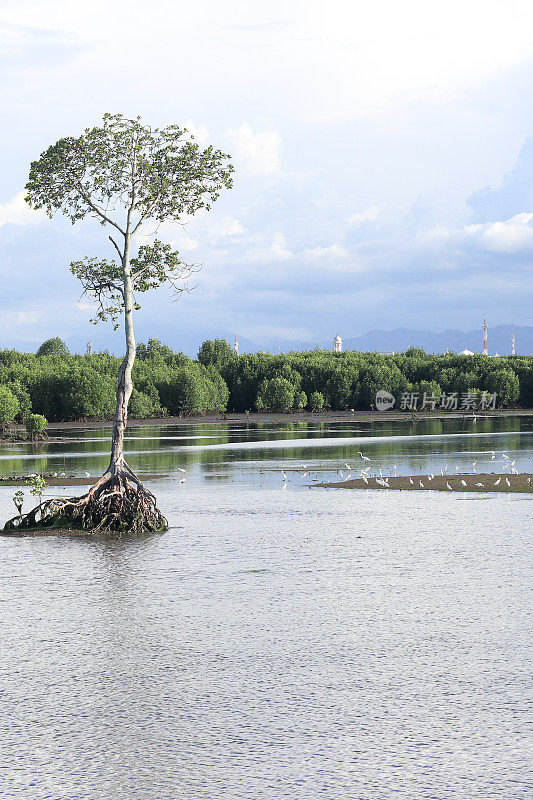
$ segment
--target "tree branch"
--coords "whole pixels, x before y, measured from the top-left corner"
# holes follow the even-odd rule
[[[118,223],[114,222],[104,211],[95,204],[87,193],[83,189],[82,184],[78,181],[77,187],[80,193],[85,201],[94,212],[98,215],[105,221],[113,226],[125,237],[125,232]]]
[[[109,240],[111,241],[115,248],[121,260],[122,260],[123,256],[123,255],[119,248],[117,244],[111,235],[108,236]]]

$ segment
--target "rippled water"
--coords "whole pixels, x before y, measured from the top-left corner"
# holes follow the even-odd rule
[[[309,481],[334,475],[361,450],[377,469],[421,473],[442,465],[497,469],[504,450],[520,469],[532,469],[531,424],[525,419],[483,421],[486,429],[476,432],[461,423],[374,426],[256,427],[219,425],[130,431],[129,460],[137,470],[168,475],[150,483],[173,527],[164,535],[126,541],[50,537],[1,539],[0,797],[46,800],[237,800],[274,799],[413,800],[518,800],[531,797],[526,751],[531,619],[528,596],[533,495],[481,495],[379,491],[350,493],[308,487]],[[83,440],[42,447],[11,446],[0,451],[0,470],[5,473],[34,471],[96,474],[106,466],[107,431],[84,431]],[[12,488],[0,487],[0,519],[12,513]]]

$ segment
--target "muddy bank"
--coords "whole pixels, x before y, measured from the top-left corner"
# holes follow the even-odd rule
[[[101,476],[79,477],[71,476],[41,475],[46,482],[46,486],[58,487],[77,486],[89,486],[94,485]],[[6,477],[0,477],[0,485],[15,486],[21,485],[24,486],[29,485],[31,481],[31,476],[8,476]],[[144,482],[166,477],[168,475],[158,474],[150,474],[148,475],[138,475],[139,479]]]
[[[353,479],[337,482],[314,484],[326,488],[357,489],[369,489],[417,491],[439,491],[474,492],[533,493],[533,473],[527,473],[504,475],[500,473],[486,473],[470,474],[455,474],[448,476],[434,475],[419,475],[390,477],[383,479],[384,485],[379,477],[369,477],[366,481],[362,478]]]

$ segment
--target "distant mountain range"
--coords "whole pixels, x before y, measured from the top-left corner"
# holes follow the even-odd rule
[[[481,329],[465,332],[454,330],[447,330],[439,333],[403,328],[398,328],[391,331],[376,329],[357,337],[343,339],[343,350],[353,350],[363,352],[377,351],[382,353],[403,351],[412,346],[421,347],[431,353],[443,353],[447,350],[460,352],[466,349],[476,353],[483,353],[483,337]],[[533,326],[520,326],[500,325],[488,330],[488,348],[491,355],[497,354],[504,355],[511,354],[512,333],[515,333],[515,346],[517,354],[533,354]],[[238,338],[240,352],[257,352],[262,349],[274,353],[313,349],[314,346],[323,349],[332,349],[332,341],[321,341],[314,344],[307,342],[290,342],[282,340],[271,340],[261,347],[248,340]]]
[[[431,353],[444,353],[448,349],[458,353],[466,349],[479,354],[483,349],[482,329],[465,332],[454,330],[447,330],[439,333],[403,328],[398,328],[390,331],[376,329],[357,337],[343,338],[343,350],[353,350],[362,352],[375,351],[386,353],[403,351],[412,346],[421,347]],[[517,354],[533,355],[533,327],[502,325],[489,328],[488,338],[489,354],[507,355],[511,353],[511,339],[514,332]],[[292,341],[273,337],[260,343],[238,336],[240,353],[267,352],[274,353],[318,349],[332,349],[332,340],[304,341]],[[223,331],[217,332],[209,331],[202,335],[189,332],[184,335],[174,328],[168,328],[160,335],[162,342],[195,358],[202,341],[209,338],[225,338],[233,347],[234,335]],[[91,338],[94,351],[107,348],[110,352],[121,354],[123,345],[123,335],[120,331],[113,333],[103,328],[91,330]],[[85,352],[87,337],[73,336],[67,338],[66,342],[71,352]],[[12,347],[22,351],[35,352],[39,344],[21,341],[0,342],[0,347]],[[137,340],[147,342],[148,336],[140,329]]]

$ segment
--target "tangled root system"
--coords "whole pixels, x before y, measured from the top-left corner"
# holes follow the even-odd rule
[[[4,527],[5,533],[14,533],[42,529],[63,529],[85,531],[89,533],[108,532],[123,534],[158,532],[168,530],[168,523],[157,507],[155,497],[139,480],[125,463],[118,470],[106,472],[92,488],[84,496],[73,498],[55,498],[42,502],[30,512],[15,517],[7,522]]]

